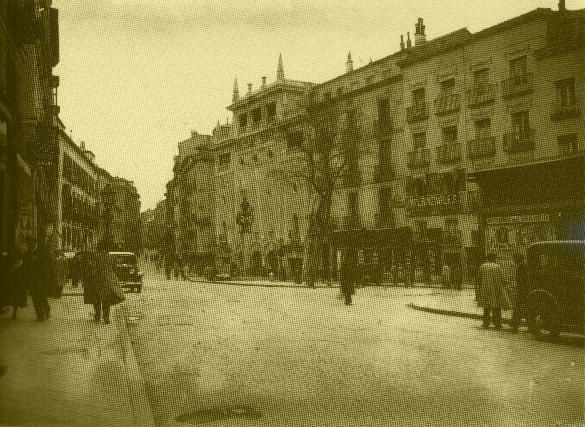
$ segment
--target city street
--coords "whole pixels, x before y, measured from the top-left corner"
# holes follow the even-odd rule
[[[127,308],[135,350],[157,425],[197,425],[342,426],[435,425],[536,426],[575,425],[584,422],[585,351],[579,346],[538,342],[526,331],[516,335],[505,331],[483,330],[477,321],[413,311],[405,305],[431,293],[433,289],[367,288],[358,290],[352,307],[346,307],[337,297],[338,289],[307,289],[251,287],[164,280],[162,274],[150,272],[145,279],[145,289],[140,296],[128,299]]]

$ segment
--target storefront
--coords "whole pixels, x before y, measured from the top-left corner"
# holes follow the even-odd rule
[[[525,254],[526,248],[532,243],[545,240],[585,239],[585,163],[583,155],[541,163],[482,171],[473,174],[482,191],[483,201],[480,224],[483,237],[483,253],[493,252],[497,254],[509,278],[513,277],[513,254],[518,253]]]

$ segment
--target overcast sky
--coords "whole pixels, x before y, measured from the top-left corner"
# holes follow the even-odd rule
[[[177,142],[189,138],[191,130],[210,134],[218,120],[225,122],[230,115],[226,108],[231,101],[233,82],[237,76],[241,93],[245,93],[249,81],[256,89],[266,75],[269,83],[275,80],[278,55],[282,52],[286,78],[320,83],[343,73],[348,50],[352,52],[355,68],[395,52],[399,47],[400,34],[413,33],[418,16],[424,18],[428,40],[463,27],[475,32],[539,7],[557,9],[558,0],[190,0],[53,0],[53,5],[60,10],[60,62],[55,71],[61,78],[59,92],[60,116],[76,142],[85,141],[87,147],[95,153],[97,163],[111,173],[134,181],[141,196],[142,210],[153,207],[164,197],[166,182],[172,178],[172,160],[177,151]],[[585,0],[567,0],[567,9],[585,9]]]

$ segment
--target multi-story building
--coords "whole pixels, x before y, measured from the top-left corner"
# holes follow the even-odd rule
[[[310,200],[305,184],[301,181],[277,179],[277,174],[284,164],[294,160],[295,155],[294,145],[302,142],[303,118],[306,94],[313,84],[284,78],[284,68],[280,57],[275,82],[268,84],[263,76],[261,87],[254,91],[249,83],[247,94],[240,96],[236,81],[233,92],[233,102],[228,108],[233,114],[232,126],[219,125],[214,131],[214,142],[212,148],[215,159],[215,230],[217,237],[217,260],[221,271],[237,269],[241,274],[260,274],[268,270],[283,277],[299,276],[302,266],[303,248],[302,244],[307,230]]]
[[[176,224],[175,242],[176,254],[186,263],[202,274],[206,266],[214,265],[215,245],[214,208],[214,188],[213,184],[214,160],[211,150],[212,135],[202,135],[192,131],[192,137],[178,144],[179,154],[175,158],[174,173],[175,191],[174,200],[176,210],[174,220]]]
[[[98,237],[99,219],[99,192],[98,179],[99,169],[94,162],[95,159],[93,153],[86,149],[83,142],[79,146],[68,136],[62,123],[60,121],[59,132],[59,139],[58,210],[56,225],[56,229],[60,237],[60,250],[68,252],[75,252],[85,250],[94,246]]]
[[[107,191],[112,193],[113,209],[113,215],[111,227],[114,248],[121,250],[130,251],[139,254],[142,249],[142,244],[140,218],[140,197],[133,182],[121,177],[113,177],[110,183],[110,190]]]
[[[51,7],[51,0],[0,1],[0,244],[1,264],[5,268],[23,248],[25,236],[30,234],[44,240],[49,223],[54,223],[56,216],[56,206],[53,202],[56,198],[57,134],[54,127],[58,111],[56,92],[59,81],[57,77],[52,75],[52,70],[59,60],[58,10]]]

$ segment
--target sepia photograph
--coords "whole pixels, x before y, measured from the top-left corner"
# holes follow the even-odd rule
[[[585,0],[0,0],[0,426],[142,427],[371,427],[574,427],[585,426]]]

